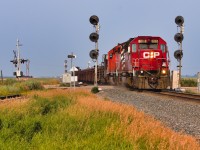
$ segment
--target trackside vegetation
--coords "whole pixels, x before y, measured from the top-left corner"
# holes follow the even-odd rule
[[[197,79],[195,78],[182,78],[181,81],[181,86],[186,87],[197,87]]]
[[[31,78],[27,80],[24,80],[10,79],[9,78],[0,83],[0,96],[16,95],[20,95],[29,91],[34,90],[40,90],[44,89],[44,85],[48,84],[49,85],[55,84],[59,84],[59,80],[57,79],[51,78],[53,79],[43,78],[45,79],[39,78],[37,79]]]
[[[178,149],[185,150],[198,149],[200,148],[197,142],[193,137],[174,132],[162,125],[161,123],[129,106],[112,102],[107,100],[102,100],[97,97],[88,90],[62,90],[55,89],[51,90],[35,91],[28,94],[30,98],[11,102],[0,103],[0,149],[93,149],[97,150],[108,149],[124,149],[128,150],[137,149],[147,150],[148,149],[167,150]]]

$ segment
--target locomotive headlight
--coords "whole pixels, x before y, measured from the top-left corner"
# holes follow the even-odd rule
[[[167,72],[164,68],[161,72],[164,76]]]

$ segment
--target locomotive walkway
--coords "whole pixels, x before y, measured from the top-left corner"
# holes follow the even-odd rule
[[[102,87],[103,90],[98,94],[99,96],[104,97],[112,101],[117,102],[123,103],[127,104],[132,105],[139,110],[144,112],[152,116],[156,119],[159,120],[165,124],[165,125],[178,132],[183,132],[190,135],[194,136],[200,140],[200,103],[196,103],[187,101],[182,101],[181,98],[175,98],[167,96],[151,94],[151,93],[140,92],[127,90],[127,88],[119,87],[113,87],[105,88],[107,87]]]

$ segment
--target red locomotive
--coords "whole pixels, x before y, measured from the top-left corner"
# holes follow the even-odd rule
[[[123,43],[120,43],[112,49],[104,56],[104,60],[103,65],[98,67],[98,82],[107,82],[111,84],[125,84],[138,89],[166,89],[170,85],[169,54],[167,47],[167,44],[162,38],[153,36],[139,36],[135,38],[131,38],[127,41]],[[88,81],[93,82],[94,76],[94,68],[89,69],[81,70],[78,71],[78,77],[79,81],[83,81],[87,82]]]

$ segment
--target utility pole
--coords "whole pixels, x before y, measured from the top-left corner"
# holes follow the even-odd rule
[[[3,74],[1,69],[1,78],[3,84]]]
[[[28,58],[26,61],[25,59],[26,65],[26,76],[29,77],[30,69],[29,70],[30,66],[30,60]]]

